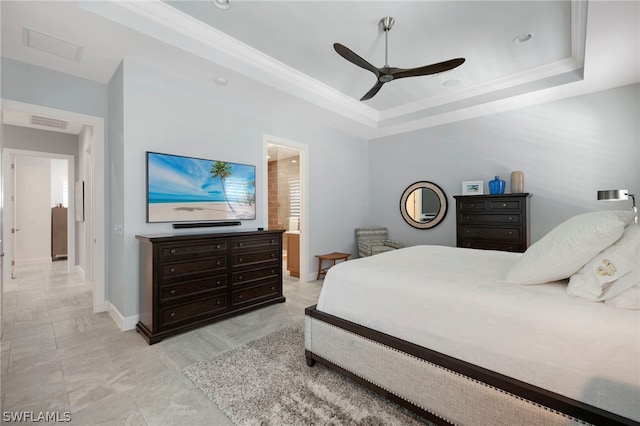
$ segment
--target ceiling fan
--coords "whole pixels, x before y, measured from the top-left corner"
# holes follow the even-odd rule
[[[359,100],[364,101],[370,99],[378,92],[385,83],[402,78],[428,75],[439,73],[453,69],[461,65],[465,62],[465,58],[457,58],[421,67],[406,69],[391,67],[388,64],[388,34],[395,22],[394,18],[390,17],[384,17],[379,22],[379,26],[385,33],[385,65],[381,68],[377,68],[355,53],[340,43],[334,43],[333,47],[336,52],[345,59],[360,67],[370,71],[376,75],[377,81],[375,85]]]

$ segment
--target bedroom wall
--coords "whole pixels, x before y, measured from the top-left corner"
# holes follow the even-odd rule
[[[596,190],[626,188],[636,194],[640,193],[640,132],[639,127],[640,105],[640,83],[600,92],[445,125],[372,141],[370,147],[371,225],[387,225],[392,239],[411,245],[436,244],[455,246],[455,195],[461,194],[461,181],[483,180],[485,195],[488,191],[487,182],[497,175],[509,182],[510,171],[523,170],[525,177],[525,191],[533,193],[531,200],[531,222],[532,242],[536,241],[557,225],[571,216],[591,210],[631,208],[631,202],[604,202],[596,200]],[[399,200],[405,188],[417,180],[432,181],[443,188],[449,200],[449,210],[443,222],[432,230],[416,230],[404,222],[399,213]],[[376,170],[390,170],[380,174]]]
[[[114,168],[123,171],[124,211],[123,251],[124,255],[123,281],[111,279],[110,285],[121,289],[125,299],[117,301],[117,307],[126,318],[137,314],[138,304],[137,292],[138,268],[136,234],[212,232],[212,229],[174,230],[169,223],[146,224],[146,182],[145,151],[155,151],[256,165],[256,188],[257,220],[243,222],[241,226],[224,228],[220,231],[252,230],[268,226],[263,214],[267,200],[263,190],[266,162],[264,156],[264,134],[308,145],[309,156],[308,185],[309,257],[306,261],[310,272],[318,268],[314,254],[336,251],[356,252],[352,229],[367,220],[369,198],[368,142],[314,123],[313,117],[303,118],[283,114],[273,105],[260,105],[260,99],[237,95],[236,88],[244,82],[230,82],[229,87],[216,86],[213,82],[187,81],[179,76],[169,74],[150,65],[127,58],[124,63],[123,82],[123,156],[114,153],[111,158]]]

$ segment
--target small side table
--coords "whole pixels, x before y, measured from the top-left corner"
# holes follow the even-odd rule
[[[336,261],[341,260],[346,261],[350,257],[349,253],[334,252],[328,254],[318,255],[314,256],[319,259],[318,264],[318,271],[316,279],[320,279],[321,275],[325,275],[330,268],[336,264]],[[324,260],[330,261],[333,263],[329,266],[324,268],[322,266]]]

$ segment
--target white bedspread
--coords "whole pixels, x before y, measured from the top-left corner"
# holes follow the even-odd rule
[[[606,410],[640,421],[640,311],[612,309],[603,303],[575,300],[566,294],[566,282],[529,286],[517,285],[501,281],[509,267],[521,255],[515,253],[467,249],[439,246],[416,246],[341,263],[331,268],[326,276],[317,306],[319,310],[374,329]]]

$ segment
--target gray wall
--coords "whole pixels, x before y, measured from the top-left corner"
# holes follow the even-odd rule
[[[372,141],[370,147],[371,225],[383,225],[389,228],[390,238],[412,245],[423,244],[455,245],[455,205],[453,195],[461,194],[461,181],[483,180],[485,195],[488,191],[487,182],[497,175],[509,182],[510,171],[523,170],[525,177],[525,191],[532,193],[531,206],[532,241],[538,240],[555,226],[573,215],[591,210],[630,208],[630,202],[600,202],[596,200],[596,190],[626,188],[637,195],[640,191],[640,138],[639,121],[640,83],[591,94],[445,125]],[[443,223],[430,230],[416,230],[404,222],[399,213],[399,200],[405,188],[417,180],[432,181],[443,188],[449,199],[449,211]]]
[[[124,84],[123,155],[118,152],[119,147],[110,147],[111,170],[119,176],[112,178],[111,196],[117,204],[120,188],[124,193],[123,203],[113,209],[124,206],[124,280],[110,278],[114,296],[116,287],[123,291],[125,301],[111,300],[125,317],[136,314],[138,309],[138,244],[134,235],[176,232],[168,223],[146,223],[146,182],[145,151],[152,151],[256,165],[256,187],[257,220],[243,221],[241,226],[223,230],[254,230],[259,227],[267,227],[267,219],[263,214],[267,197],[263,190],[266,162],[263,152],[265,134],[309,145],[309,209],[307,213],[309,228],[309,258],[305,259],[311,273],[317,266],[314,255],[334,251],[356,252],[352,229],[366,221],[369,201],[368,142],[319,125],[306,118],[280,116],[275,105],[257,105],[251,97],[237,97],[232,90],[222,91],[212,83],[189,81],[127,58],[123,67]],[[112,244],[110,258],[115,261],[119,245]],[[110,144],[118,145],[117,136],[110,131]],[[181,232],[211,232],[211,230],[196,230]],[[119,266],[112,262],[109,269]]]
[[[106,131],[108,135],[106,150],[107,165],[105,170],[107,175],[105,181],[107,186],[106,209],[105,216],[106,222],[107,257],[106,270],[106,298],[124,315],[123,309],[127,298],[124,283],[133,281],[126,277],[125,266],[125,249],[124,232],[119,232],[125,225],[124,212],[125,208],[124,199],[124,79],[123,63],[121,63],[112,77],[108,85],[108,96],[109,104]],[[130,253],[131,257],[137,258],[137,253]],[[135,300],[137,305],[137,295]]]
[[[102,117],[107,117],[107,87],[103,84],[10,59],[2,57],[1,65],[2,69],[0,91],[0,98],[75,112]]]
[[[53,153],[77,156],[78,150],[78,136],[76,135],[48,131],[17,126],[9,125],[4,125],[4,148],[8,148],[32,151]]]

